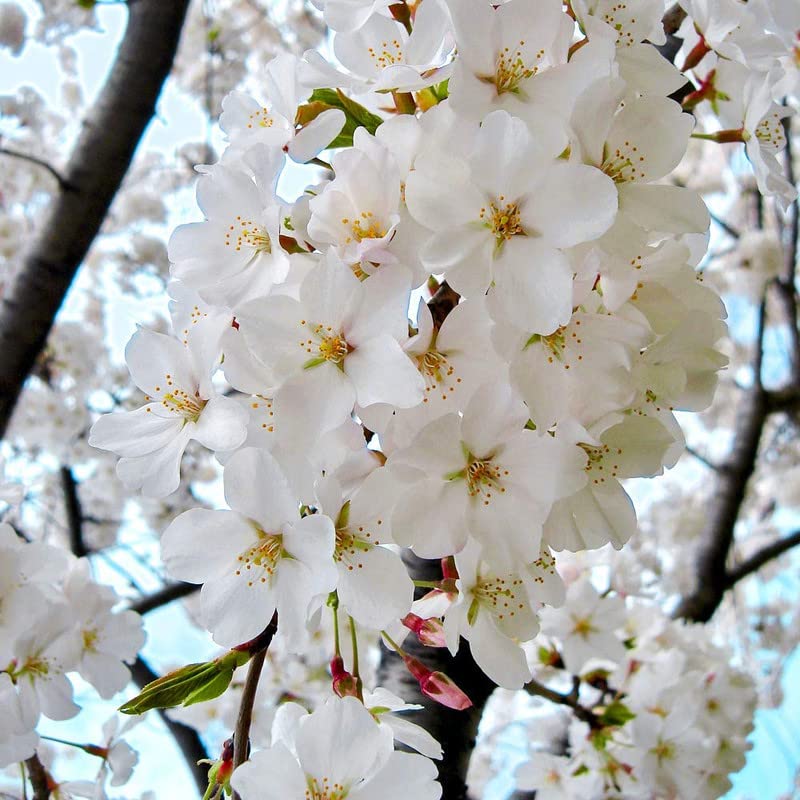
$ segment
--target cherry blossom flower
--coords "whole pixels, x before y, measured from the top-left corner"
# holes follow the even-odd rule
[[[220,645],[233,646],[253,638],[264,629],[277,608],[281,621],[281,630],[286,636],[303,638],[307,621],[336,584],[337,576],[333,560],[335,534],[332,520],[320,514],[300,517],[299,505],[278,465],[267,451],[248,448],[238,452],[228,461],[224,471],[225,497],[232,511],[193,509],[179,515],[162,535],[162,556],[171,575],[179,579],[203,584],[201,603],[204,622]]]
[[[419,755],[393,751],[391,730],[375,721],[367,709],[354,697],[330,699],[310,715],[294,704],[284,705],[273,729],[273,743],[270,748],[259,752],[233,773],[231,784],[244,800],[303,800],[309,796],[354,800],[400,800],[409,796],[423,800],[439,800],[442,788],[436,781],[436,769],[431,761]]]
[[[134,411],[105,415],[93,425],[89,440],[92,446],[112,451],[122,456],[117,467],[118,476],[130,488],[141,488],[144,494],[157,497],[165,496],[176,490],[180,482],[180,463],[186,446],[192,438],[212,450],[231,450],[240,445],[246,437],[247,415],[236,402],[215,392],[211,382],[211,373],[218,363],[219,351],[208,343],[220,340],[219,319],[207,325],[199,325],[192,330],[186,347],[170,336],[139,328],[126,346],[126,360],[134,382],[146,394],[147,404]]]

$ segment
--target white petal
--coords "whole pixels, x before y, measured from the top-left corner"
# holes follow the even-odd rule
[[[384,333],[362,343],[345,358],[344,365],[345,372],[352,381],[355,389],[357,403],[362,406],[367,406],[377,403],[387,403],[400,408],[410,408],[422,402],[425,385],[424,380],[414,364],[394,339]]]

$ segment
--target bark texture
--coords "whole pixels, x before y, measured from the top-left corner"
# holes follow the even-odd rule
[[[444,800],[465,800],[469,797],[466,784],[467,767],[475,744],[478,727],[487,701],[496,685],[478,668],[471,656],[468,644],[462,640],[458,653],[453,658],[445,648],[434,648],[421,645],[414,634],[409,634],[403,646],[404,650],[418,658],[431,668],[446,673],[472,700],[473,706],[464,712],[447,709],[422,695],[416,680],[408,671],[400,658],[387,650],[383,650],[377,683],[402,697],[407,703],[415,703],[425,706],[422,710],[404,713],[404,717],[422,726],[441,743],[445,757],[437,763]],[[441,580],[440,562],[421,560],[406,550],[403,557],[413,578],[417,580]]]
[[[95,104],[86,118],[56,194],[14,280],[8,288],[0,306],[0,437],[4,435],[21,389],[46,341],[56,315],[76,273],[98,232],[127,171],[141,136],[154,114],[157,100],[174,60],[189,0],[137,0],[128,3],[129,17],[126,31],[110,74]]]

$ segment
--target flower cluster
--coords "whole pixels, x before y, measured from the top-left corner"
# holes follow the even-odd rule
[[[453,684],[401,650],[402,629],[456,652],[463,636],[480,668],[501,687],[520,688],[533,677],[524,647],[542,629],[563,636],[566,668],[580,672],[589,656],[624,663],[625,646],[612,632],[622,623],[622,606],[572,637],[554,552],[624,546],[636,530],[636,514],[622,480],[659,475],[678,460],[684,440],[674,412],[706,409],[726,360],[717,346],[725,331],[722,300],[699,279],[710,217],[699,194],[666,180],[685,154],[696,120],[671,97],[687,77],[661,55],[663,3],[574,2],[566,11],[559,0],[541,2],[328,0],[319,3],[333,34],[336,68],[316,54],[277,56],[266,69],[260,98],[234,91],[225,98],[220,123],[229,144],[219,163],[198,167],[197,201],[204,219],[177,227],[170,240],[172,334],[138,329],[125,351],[130,373],[146,399],[140,409],[99,418],[89,443],[121,455],[117,474],[128,487],[161,498],[179,488],[182,456],[191,439],[214,453],[222,465],[227,510],[191,509],[171,521],[162,538],[162,557],[172,577],[202,585],[201,619],[218,644],[232,648],[259,635],[277,610],[280,634],[300,649],[330,607],[337,621],[333,676],[338,699],[291,727],[285,719],[274,744],[233,776],[244,799],[263,770],[282,776],[275,796],[370,797],[372,777],[401,768],[354,697],[364,698],[355,655],[352,674],[344,669],[338,638],[339,614],[356,630],[381,631],[429,695],[458,709],[468,702]],[[715,136],[718,141],[743,141],[764,191],[791,196],[773,176],[780,115],[760,95],[776,88],[771,71],[745,113],[739,137]],[[412,607],[413,585],[397,546],[442,563],[442,579]],[[345,724],[364,745],[350,772],[315,743]],[[736,22],[717,43],[701,3],[688,9],[708,55],[732,58],[723,47]],[[635,735],[660,737],[667,713],[641,712]],[[427,768],[414,768],[419,796],[436,796]],[[278,191],[291,180],[307,186],[293,202]],[[762,68],[739,50],[748,81]],[[710,93],[685,108],[713,99],[712,108],[732,101]],[[625,690],[638,671],[629,665],[617,688]],[[659,766],[641,767],[656,783]]]
[[[516,771],[517,786],[548,800],[609,797],[648,798],[655,796],[714,798],[726,794],[731,785],[728,774],[742,768],[756,700],[752,679],[729,664],[732,653],[709,642],[699,626],[671,622],[656,606],[641,600],[626,602],[616,595],[601,597],[585,577],[570,585],[563,608],[548,610],[543,621],[543,634],[539,639],[539,664],[537,672],[550,683],[572,686],[571,675],[578,681],[573,701],[586,712],[568,725],[569,755],[538,750]],[[540,687],[538,683],[529,689],[535,695]]]
[[[33,754],[38,742],[36,727],[42,714],[52,720],[67,720],[81,711],[73,700],[73,687],[67,673],[76,673],[95,688],[102,698],[109,699],[126,687],[130,679],[130,672],[123,662],[133,660],[145,641],[142,622],[138,614],[129,610],[116,611],[119,597],[111,588],[93,582],[87,559],[76,559],[61,548],[42,543],[22,541],[10,525],[3,523],[0,527],[0,735],[0,767],[22,760]]]

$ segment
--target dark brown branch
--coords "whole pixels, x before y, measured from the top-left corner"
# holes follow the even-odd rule
[[[26,161],[42,168],[51,174],[55,179],[62,191],[72,191],[74,188],[50,163],[38,157],[13,150],[4,147],[0,147],[0,155],[4,155]]]
[[[394,653],[383,647],[377,683],[404,698],[407,702],[422,705],[421,710],[404,713],[404,717],[422,726],[443,746],[444,758],[437,762],[444,800],[467,800],[466,776],[478,729],[485,705],[496,686],[477,666],[471,655],[468,644],[463,640],[456,656],[452,658],[446,648],[424,647],[414,635],[409,635],[403,643],[404,650],[422,661],[430,668],[444,672],[468,695],[474,706],[464,711],[456,711],[437,704],[421,694],[417,680],[409,673],[401,659]],[[440,561],[424,561],[407,550],[402,556],[412,578],[420,580],[441,580]]]
[[[567,695],[562,694],[551,689],[535,680],[531,680],[524,687],[529,694],[539,696],[556,704],[563,705],[569,707],[576,718],[586,723],[592,728],[597,728],[599,724],[597,716],[590,710],[581,705],[578,701],[577,692],[574,690],[579,686],[579,682],[575,684],[571,693]]]
[[[720,465],[715,463],[689,445],[686,445],[685,452],[693,457],[710,469],[714,471],[718,471],[721,469]]]
[[[34,755],[24,761],[33,792],[33,800],[48,800],[51,794],[49,777],[47,771],[39,759],[38,754],[34,753]]]
[[[754,573],[767,563],[785,553],[794,547],[800,545],[800,531],[796,531],[790,535],[786,536],[769,545],[765,546],[727,572],[727,583],[728,589],[744,578]]]
[[[755,469],[761,436],[768,413],[767,397],[762,384],[762,370],[766,316],[766,296],[759,306],[758,330],[753,365],[753,384],[742,399],[737,416],[734,441],[729,456],[719,469],[714,493],[708,513],[695,566],[695,587],[692,593],[683,598],[674,613],[675,617],[704,623],[711,617],[721,602],[725,592],[729,588],[726,565],[734,534],[735,527],[749,480]]]
[[[181,752],[188,768],[191,773],[200,797],[205,793],[208,783],[207,767],[197,763],[208,756],[204,744],[194,729],[170,718],[164,710],[159,710],[159,714]],[[140,689],[155,680],[159,677],[144,660],[139,657],[131,667],[132,680]]]
[[[785,261],[783,274],[777,284],[777,290],[789,330],[790,340],[790,385],[796,389],[800,389],[800,330],[798,330],[798,313],[795,283],[798,254],[798,243],[800,239],[800,204],[796,198],[789,210],[789,234],[785,243]],[[793,186],[797,185],[794,167],[794,155],[792,146],[791,117],[785,117],[783,123],[787,144],[784,152],[785,174],[787,181]]]
[[[277,611],[264,632],[257,637],[249,648],[253,654],[249,664],[240,704],[234,736],[234,750],[233,765],[235,769],[249,759],[250,747],[249,733],[251,726],[254,703],[260,677],[269,647],[278,627]],[[233,792],[233,800],[240,800],[238,793]],[[251,643],[240,645],[239,649],[244,648]],[[252,647],[258,648],[252,651]]]
[[[110,74],[94,106],[89,113],[62,177],[72,190],[60,192],[53,200],[44,221],[23,260],[20,270],[6,290],[0,306],[0,437],[4,434],[20,391],[46,341],[56,315],[76,272],[95,238],[127,171],[141,136],[152,117],[163,84],[171,69],[189,0],[139,0],[129,4],[129,17],[126,32]]]
[[[83,535],[83,515],[74,475],[70,467],[63,465],[60,469],[60,478],[64,499],[68,531],[71,551],[79,558],[87,555],[91,552],[86,546]]]
[[[161,589],[134,602],[128,607],[140,614],[145,614],[162,607],[176,600],[187,596],[199,591],[200,586],[194,584],[179,582],[168,584]]]

